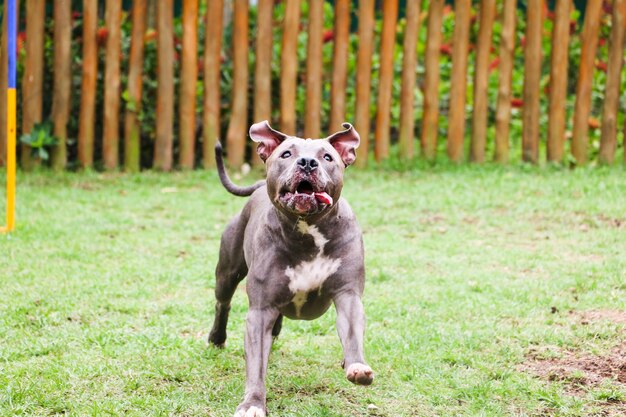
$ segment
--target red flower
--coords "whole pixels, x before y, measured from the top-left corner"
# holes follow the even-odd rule
[[[19,56],[19,54],[23,48],[26,40],[26,34],[23,30],[22,32],[19,32],[17,36],[17,53]]]
[[[526,43],[526,41],[525,36],[522,36],[520,40],[520,43],[521,47],[525,47]]]
[[[101,27],[97,29],[96,35],[97,43],[99,46],[103,46],[106,42],[108,35],[108,29],[105,27]]]
[[[496,69],[498,68],[500,61],[499,57],[497,57],[490,63],[488,68],[489,72],[491,72]]]
[[[605,73],[607,72],[608,68],[608,66],[606,62],[598,60],[595,64],[595,67],[599,70]]]
[[[323,43],[327,43],[332,41],[334,37],[334,33],[333,30],[328,30],[324,32],[323,35],[322,39]]]
[[[598,45],[600,46],[604,46],[606,43],[606,39],[604,38],[600,38],[598,41]]]
[[[155,40],[157,36],[157,31],[153,29],[149,29],[145,32],[144,37],[144,42],[147,43],[151,42]]]
[[[553,20],[555,19],[555,15],[554,11],[547,10],[546,16],[548,18],[546,19]]]
[[[445,43],[440,46],[440,53],[446,55],[451,56],[452,54],[452,47],[449,43]]]
[[[576,20],[571,20],[570,23],[570,34],[574,34],[576,30],[577,26],[577,24]]]
[[[443,12],[443,16],[446,16],[452,13],[452,6],[448,4],[447,3],[444,7]]]
[[[588,122],[588,124],[589,128],[594,129],[598,129],[600,126],[601,125],[599,120],[598,119],[593,117],[589,117]]]
[[[72,19],[77,19],[81,17],[82,16],[81,12],[77,11],[73,11],[71,15]]]
[[[523,107],[524,103],[522,99],[518,98],[512,98],[511,101],[511,106],[514,108],[519,108]]]
[[[611,3],[611,2],[604,0],[603,3],[602,7],[604,12],[607,14],[612,14],[613,12],[613,6]]]

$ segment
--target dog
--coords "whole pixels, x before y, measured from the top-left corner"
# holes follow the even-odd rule
[[[341,196],[345,168],[354,162],[361,137],[349,123],[343,123],[344,130],[323,139],[304,139],[287,135],[272,128],[266,120],[252,125],[249,131],[250,138],[258,144],[257,153],[266,165],[266,180],[243,188],[232,183],[224,168],[221,144],[216,144],[216,162],[221,183],[231,194],[250,197],[242,211],[231,220],[222,235],[216,274],[216,302],[214,323],[208,341],[218,347],[224,346],[231,299],[239,283],[247,276],[246,289],[249,301],[245,334],[246,385],[244,399],[236,409],[235,417],[263,417],[267,414],[265,379],[268,360],[273,338],[279,336],[283,318],[310,320],[319,317],[334,303],[337,314],[336,326],[344,353],[343,365],[348,381],[366,386],[373,382],[373,371],[364,360],[363,341],[365,318],[361,297],[363,292],[365,273],[362,235],[351,207]]]

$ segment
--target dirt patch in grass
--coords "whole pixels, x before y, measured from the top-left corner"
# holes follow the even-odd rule
[[[605,321],[612,322],[617,324],[626,325],[626,311],[618,310],[592,310],[578,313],[581,324],[586,325],[595,322],[601,321]]]
[[[521,365],[521,369],[551,381],[565,381],[570,394],[578,394],[584,391],[584,388],[598,386],[607,380],[626,389],[626,341],[612,350],[605,356],[581,355],[575,352],[567,351],[560,352],[559,357],[546,357],[545,352],[540,349],[530,351],[526,362]]]
[[[545,380],[562,382],[565,390],[568,395],[581,397],[586,396],[589,391],[606,389],[608,387],[614,388],[619,394],[605,396],[594,401],[594,405],[601,410],[593,415],[606,416],[626,416],[626,397],[618,392],[626,392],[626,340],[623,341],[604,355],[586,355],[578,352],[551,347],[537,348],[531,349],[527,355],[527,360],[517,368],[522,371],[529,373]],[[586,325],[600,321],[609,321],[614,323],[626,325],[626,312],[618,310],[592,310],[576,314],[580,323]]]

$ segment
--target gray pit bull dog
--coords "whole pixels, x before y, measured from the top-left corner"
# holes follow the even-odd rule
[[[283,317],[308,320],[319,317],[334,303],[337,313],[336,325],[344,353],[344,367],[347,379],[355,384],[368,385],[373,382],[373,372],[364,360],[363,339],[365,320],[361,297],[364,287],[364,256],[362,236],[355,217],[348,203],[341,196],[344,170],[355,160],[360,137],[350,124],[343,124],[345,129],[324,139],[315,140],[293,137],[272,129],[266,120],[251,126],[249,135],[258,145],[257,152],[266,165],[266,179],[248,187],[235,186],[229,179],[223,166],[221,145],[216,145],[216,158],[221,182],[228,191],[239,196],[251,196],[244,208],[227,226],[222,236],[216,275],[216,305],[214,322],[208,341],[217,346],[224,346],[231,299],[239,282],[247,277],[246,289],[249,301],[245,337],[246,377],[245,397],[235,411],[235,417],[257,417],[266,415],[265,377],[272,340],[280,333]]]

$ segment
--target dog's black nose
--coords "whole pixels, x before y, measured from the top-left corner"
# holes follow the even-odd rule
[[[319,163],[315,158],[310,158],[302,157],[297,160],[297,163],[304,171],[308,173],[314,170],[318,167]]]

